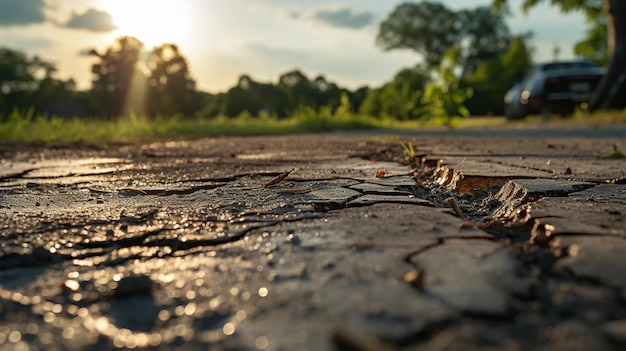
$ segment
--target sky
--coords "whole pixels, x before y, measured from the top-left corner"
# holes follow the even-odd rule
[[[248,74],[256,81],[276,82],[281,74],[297,68],[312,78],[320,74],[342,86],[354,89],[363,85],[377,86],[391,79],[396,71],[420,63],[420,55],[408,50],[384,51],[375,45],[375,38],[380,24],[395,7],[407,0],[188,0],[0,0],[0,46],[20,50],[55,64],[58,69],[57,77],[63,79],[73,78],[80,89],[89,89],[91,77],[90,68],[96,58],[84,54],[93,48],[102,50],[114,43],[118,36],[129,35],[137,37],[149,48],[168,42],[177,43],[189,62],[191,73],[196,80],[199,89],[213,93],[224,91],[236,84],[239,75]],[[525,15],[519,11],[519,0],[510,0],[512,13],[507,22],[513,35],[533,31],[532,44],[535,48],[535,62],[553,59],[553,49],[557,44],[560,48],[560,59],[573,58],[572,45],[584,36],[585,24],[582,14],[562,14],[555,8],[542,4]],[[455,10],[489,5],[491,0],[442,0],[443,5]]]

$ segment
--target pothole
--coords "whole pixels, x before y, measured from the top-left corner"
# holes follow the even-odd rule
[[[504,294],[512,300],[502,303],[502,310],[510,307],[518,320],[531,319],[544,320],[549,317],[552,324],[561,326],[573,323],[585,323],[611,320],[626,315],[623,291],[624,281],[621,266],[617,253],[626,243],[619,228],[613,228],[606,223],[582,225],[569,217],[576,215],[567,211],[568,205],[575,202],[570,210],[582,212],[579,221],[584,221],[591,208],[597,208],[607,216],[624,213],[619,209],[622,189],[618,183],[608,190],[593,182],[513,176],[497,177],[464,175],[461,171],[443,166],[441,161],[434,167],[423,165],[416,170],[415,177],[420,189],[420,197],[430,200],[438,207],[443,207],[452,199],[464,216],[473,223],[482,224],[479,228],[492,235],[496,244],[513,252],[518,265],[511,274],[520,274],[528,284],[529,294]],[[418,261],[427,277],[443,268],[436,265],[427,266],[427,256],[421,256],[422,262]],[[412,344],[428,344],[428,340],[437,339],[436,334]],[[603,236],[610,239],[612,249],[607,249]],[[546,323],[542,322],[532,327],[538,330]],[[489,318],[477,318],[483,323],[490,323]],[[532,216],[532,211],[538,207],[540,212]],[[461,270],[452,273],[465,277]],[[601,195],[594,196],[596,187]],[[464,241],[461,247],[471,244]],[[559,213],[552,214],[554,207]],[[586,253],[581,254],[583,245]]]

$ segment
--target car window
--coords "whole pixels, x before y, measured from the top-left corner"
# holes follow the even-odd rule
[[[549,71],[565,69],[580,68],[589,68],[598,67],[594,63],[585,61],[578,62],[558,62],[545,64],[541,66],[543,71]]]

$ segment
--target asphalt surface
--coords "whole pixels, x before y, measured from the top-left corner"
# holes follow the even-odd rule
[[[113,146],[52,148],[3,146],[0,158],[0,350],[106,350],[111,349],[200,350],[622,350],[626,345],[626,205],[626,158],[607,158],[616,146],[626,151],[626,127],[620,125],[607,127],[500,129],[462,131],[362,132],[238,138],[232,137],[140,143]],[[409,158],[397,140],[413,145],[415,153]]]

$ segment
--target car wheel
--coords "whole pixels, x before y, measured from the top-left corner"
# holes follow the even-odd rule
[[[517,108],[517,110],[514,106],[508,105],[505,109],[505,117],[509,120],[516,120],[523,119],[525,118],[527,114],[525,112],[522,108]]]

